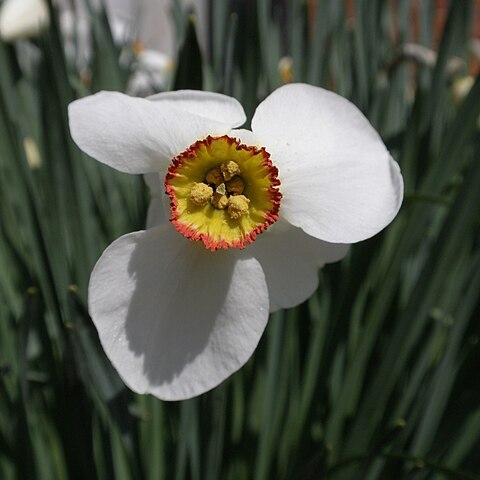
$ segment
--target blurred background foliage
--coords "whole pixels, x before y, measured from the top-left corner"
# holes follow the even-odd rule
[[[83,155],[69,137],[66,109],[71,100],[101,89],[127,90],[139,45],[114,40],[105,14],[90,8],[88,27],[92,53],[80,68],[75,54],[79,39],[74,36],[68,53],[55,4],[49,1],[50,25],[37,38],[0,44],[0,479],[243,479],[414,480],[480,479],[480,134],[480,81],[459,92],[459,82],[478,71],[479,2],[464,0],[446,2],[403,0],[392,1],[210,0],[203,42],[197,41],[198,19],[174,0],[170,6],[179,47],[174,75],[162,88],[202,88],[235,96],[243,104],[250,119],[261,98],[286,81],[302,81],[332,89],[352,100],[372,122],[403,169],[406,199],[398,217],[382,234],[353,247],[345,261],[322,269],[318,293],[298,308],[273,314],[257,352],[245,367],[213,391],[190,401],[166,403],[149,396],[136,396],[125,387],[103,353],[86,308],[87,283],[91,269],[104,248],[119,235],[143,228],[149,199],[142,178],[118,173]]]

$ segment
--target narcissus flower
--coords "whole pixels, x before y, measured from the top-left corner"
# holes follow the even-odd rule
[[[296,305],[307,299],[318,286],[318,267],[343,258],[350,243],[361,241],[381,231],[396,215],[403,197],[401,172],[372,126],[354,105],[332,92],[302,84],[290,84],[276,90],[259,105],[252,120],[252,130],[234,129],[245,122],[244,110],[235,99],[215,93],[184,91],[163,93],[144,100],[106,91],[71,103],[69,111],[72,137],[85,153],[110,166],[126,173],[145,173],[153,193],[147,230],[124,235],[107,248],[94,268],[89,285],[89,309],[106,353],[128,386],[138,393],[150,393],[168,401],[196,396],[216,386],[248,361],[258,343],[271,311]]]
[[[50,21],[48,7],[45,0],[5,0],[0,9],[0,38],[5,41],[14,41],[33,37],[37,37],[44,28],[48,27]]]
[[[127,87],[127,91],[130,95],[139,96],[144,96],[149,95],[160,90],[165,90],[169,84],[173,76],[175,69],[175,63],[173,59],[165,53],[151,49],[144,49],[140,47],[133,65],[133,72],[129,79]]]

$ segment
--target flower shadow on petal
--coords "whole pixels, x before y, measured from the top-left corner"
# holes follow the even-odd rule
[[[168,224],[160,236],[157,229],[145,232],[133,251],[128,268],[130,277],[134,279],[135,285],[129,304],[125,327],[128,349],[137,358],[142,358],[144,378],[140,381],[145,387],[135,388],[137,383],[122,371],[124,378],[134,389],[148,391],[171,388],[177,392],[203,385],[206,390],[216,385],[208,386],[215,378],[215,362],[222,363],[221,355],[223,346],[217,340],[223,327],[222,319],[232,277],[234,262],[222,252],[212,255],[201,246],[181,237]]]

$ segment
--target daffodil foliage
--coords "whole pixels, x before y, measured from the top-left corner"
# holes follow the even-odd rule
[[[106,1],[106,13],[94,2],[4,0],[0,5],[0,440],[0,479],[219,479],[438,480],[479,478],[480,396],[478,381],[480,322],[480,163],[480,84],[478,80],[478,8],[473,1],[450,2],[448,9],[439,2],[281,1],[193,2],[172,2],[130,7]]]

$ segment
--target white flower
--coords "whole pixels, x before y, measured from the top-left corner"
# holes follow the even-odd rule
[[[127,91],[130,95],[141,96],[147,95],[167,88],[172,77],[175,67],[174,59],[162,52],[150,49],[140,51],[133,66],[133,71],[128,83]]]
[[[13,41],[38,36],[43,29],[48,27],[50,19],[47,5],[45,0],[7,0],[0,6],[0,38],[5,41]]]
[[[59,22],[62,34],[64,51],[68,60],[76,65],[79,71],[83,72],[88,67],[93,53],[92,38],[93,17],[98,16],[104,11],[107,17],[114,42],[122,47],[131,43],[136,35],[135,26],[137,19],[135,2],[128,0],[90,0],[86,3],[82,0],[59,0]]]
[[[149,222],[160,226],[122,236],[108,247],[94,268],[89,285],[89,309],[106,353],[128,386],[136,392],[153,394],[165,400],[185,399],[210,390],[242,366],[250,358],[265,328],[270,311],[295,306],[308,298],[317,289],[317,268],[345,256],[349,243],[361,241],[381,231],[396,215],[403,197],[403,184],[400,171],[372,126],[354,105],[332,92],[302,84],[290,84],[277,89],[258,106],[252,121],[252,131],[234,129],[245,122],[244,110],[235,99],[219,94],[191,91],[162,93],[146,99],[132,98],[118,93],[104,92],[71,103],[69,111],[71,133],[76,143],[90,156],[125,173],[149,173],[150,186],[155,189],[155,173],[165,185],[170,199],[170,223],[163,210],[164,194],[157,190],[149,214]]]

